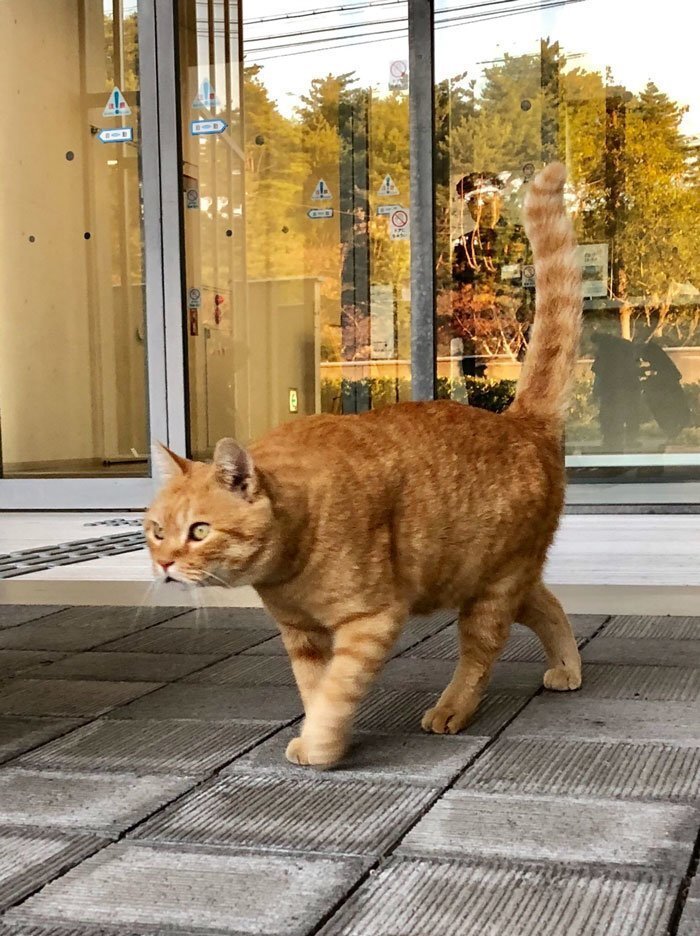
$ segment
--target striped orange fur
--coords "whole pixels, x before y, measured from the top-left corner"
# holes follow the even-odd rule
[[[581,293],[573,229],[563,206],[564,169],[557,164],[546,167],[530,184],[525,210],[525,226],[534,248],[537,283],[536,321],[515,402],[507,412],[497,415],[451,402],[404,403],[356,416],[317,415],[282,425],[245,450],[230,439],[219,442],[212,465],[188,461],[164,450],[158,455],[169,478],[148,512],[144,526],[155,565],[174,579],[201,584],[252,584],[278,622],[307,714],[301,735],[290,743],[286,756],[300,764],[330,765],[342,758],[356,711],[409,615],[447,607],[459,609],[460,655],[452,681],[421,722],[426,731],[451,734],[462,729],[477,708],[495,661],[516,618],[540,637],[550,662],[543,681],[549,689],[572,690],[581,684],[580,656],[568,620],[556,598],[542,585],[541,572],[563,505],[565,478],[561,452],[563,420],[580,329]]]

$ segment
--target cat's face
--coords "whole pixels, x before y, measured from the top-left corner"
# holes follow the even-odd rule
[[[250,457],[232,440],[223,440],[218,444],[213,465],[188,461],[163,448],[156,455],[167,481],[146,514],[144,526],[156,578],[197,585],[231,585],[254,584],[259,578],[269,557],[273,512],[268,496],[260,489]]]

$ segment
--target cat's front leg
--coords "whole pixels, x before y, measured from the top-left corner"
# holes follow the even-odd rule
[[[278,621],[281,637],[287,651],[302,702],[306,712],[331,657],[331,633],[307,622],[292,622],[284,623]]]
[[[392,647],[403,622],[404,615],[395,609],[384,609],[370,613],[353,614],[328,625],[334,636],[332,657],[306,708],[306,717],[300,737],[289,743],[286,754],[289,760],[300,765],[331,766],[341,759],[347,747],[352,722],[358,707]]]

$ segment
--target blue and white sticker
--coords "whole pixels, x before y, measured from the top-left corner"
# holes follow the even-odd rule
[[[332,218],[334,214],[334,210],[331,208],[312,208],[307,211],[307,214],[310,219],[323,219]]]
[[[191,134],[195,136],[204,135],[210,135],[221,134],[227,129],[228,125],[223,119],[213,119],[211,120],[196,120],[191,122]]]
[[[122,127],[120,128],[106,128],[102,129],[98,132],[97,137],[101,143],[120,143],[133,141],[133,127]]]
[[[315,188],[311,196],[312,200],[328,200],[332,199],[332,195],[328,187],[323,179],[319,179]]]
[[[214,89],[209,80],[205,78],[201,83],[197,94],[192,102],[192,109],[205,109],[214,110],[221,106]]]
[[[103,116],[108,117],[128,116],[132,113],[131,109],[118,86],[115,86],[109,96],[103,112]]]

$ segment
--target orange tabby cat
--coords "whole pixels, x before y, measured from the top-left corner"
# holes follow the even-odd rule
[[[410,613],[425,613],[440,608],[459,608],[460,657],[452,681],[421,722],[426,731],[455,734],[465,726],[479,704],[491,670],[516,619],[531,628],[543,643],[549,662],[543,684],[553,690],[577,689],[582,682],[578,648],[562,606],[541,581],[542,568],[562,509],[565,480],[562,452],[563,419],[578,345],[582,303],[574,232],[563,206],[564,167],[553,163],[529,183],[524,220],[533,247],[537,279],[536,320],[513,406],[501,416],[448,401],[406,403],[359,415],[319,415],[283,424],[246,450],[229,438],[217,443],[213,465],[188,461],[164,449],[159,455],[169,479],[148,513],[144,528],[156,567],[172,579],[201,584],[253,585],[278,623],[307,714],[300,736],[289,744],[286,757],[299,764],[330,765],[343,756],[353,717]]]

